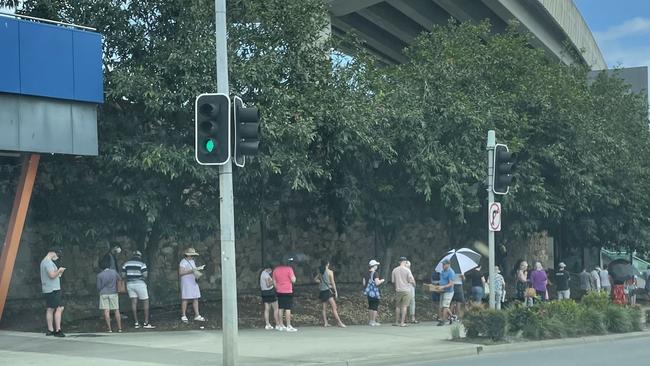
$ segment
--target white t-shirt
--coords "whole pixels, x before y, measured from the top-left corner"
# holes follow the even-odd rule
[[[268,279],[272,279],[271,275],[265,270],[261,272],[260,279],[260,287],[262,291],[270,290],[273,289],[274,286],[273,285],[269,286],[267,285],[268,281]]]
[[[599,272],[601,287],[610,287],[611,285],[609,279],[609,274],[607,270],[604,269]]]

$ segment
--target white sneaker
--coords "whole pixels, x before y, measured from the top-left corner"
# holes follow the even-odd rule
[[[155,329],[156,327],[150,324],[146,323],[144,323],[143,326],[144,329]]]
[[[377,322],[374,322],[374,326],[381,326],[381,323]]]
[[[286,329],[287,328],[283,326],[285,325],[276,325],[275,328],[275,330],[280,331],[285,331]]]
[[[194,321],[205,322],[206,320],[205,318],[200,315],[196,315],[198,316],[195,316]]]
[[[275,328],[269,324],[265,326],[265,330],[272,330]]]
[[[188,323],[189,320],[188,319],[186,316],[182,316],[181,319],[182,322],[184,323]]]
[[[297,332],[298,330],[292,326],[287,326],[286,329],[287,332]]]
[[[375,326],[375,323],[371,321],[367,324],[370,326]]]

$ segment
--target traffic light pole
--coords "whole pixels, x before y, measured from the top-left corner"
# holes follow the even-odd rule
[[[238,352],[238,320],[236,274],[235,246],[234,208],[232,173],[232,159],[228,159],[227,163],[219,166],[220,218],[221,251],[222,291],[222,318],[223,338],[222,349],[224,366],[237,366]],[[226,33],[227,29],[226,16],[226,0],[215,0],[215,24],[217,92],[229,95],[229,87]]]
[[[489,309],[496,309],[495,292],[495,278],[496,274],[495,267],[495,233],[488,227],[489,260]],[[495,200],[492,184],[493,184],[494,164],[494,154],[496,145],[495,130],[489,130],[487,140],[488,164],[488,209],[491,207]]]

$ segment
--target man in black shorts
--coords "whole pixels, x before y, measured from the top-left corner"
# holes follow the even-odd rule
[[[278,299],[279,311],[280,330],[284,330],[288,332],[295,332],[298,330],[291,325],[291,311],[293,307],[293,284],[295,283],[296,279],[293,269],[290,265],[294,258],[288,258],[283,265],[277,266],[273,271],[272,277],[275,286]],[[283,323],[283,314],[286,319],[286,327]]]
[[[46,313],[47,329],[46,336],[65,337],[64,333],[61,330],[61,319],[64,308],[61,296],[60,278],[64,272],[66,268],[62,267],[58,268],[54,262],[58,260],[61,255],[61,251],[56,249],[51,249],[41,262],[40,267],[40,272],[42,289],[46,302]]]

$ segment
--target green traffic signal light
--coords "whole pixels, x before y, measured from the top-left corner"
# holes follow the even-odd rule
[[[212,153],[214,150],[216,146],[216,145],[214,141],[215,140],[209,139],[204,143],[204,147],[205,149],[208,153]]]

